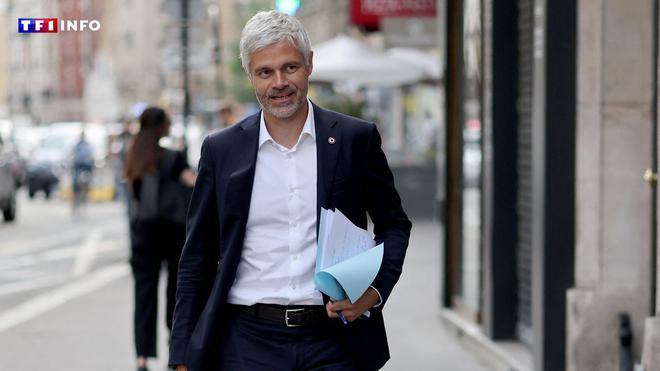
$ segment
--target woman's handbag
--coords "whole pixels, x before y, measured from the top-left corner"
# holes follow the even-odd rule
[[[164,153],[158,170],[143,176],[140,181],[139,200],[135,197],[130,197],[128,207],[130,222],[136,222],[147,223],[159,220],[164,220],[178,224],[185,224],[186,220],[187,212],[191,197],[193,188],[185,185],[181,182],[179,178],[174,179],[171,175],[176,159],[179,153],[174,151],[166,150]]]
[[[160,187],[158,197],[158,213],[160,218],[178,224],[185,224],[193,188],[183,184],[179,178],[173,179],[167,175],[171,174],[178,152],[166,150],[164,154],[161,170],[167,176],[161,177]]]

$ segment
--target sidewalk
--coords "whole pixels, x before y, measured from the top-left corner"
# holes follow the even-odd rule
[[[391,359],[382,370],[391,371],[413,370],[420,371],[485,371],[490,370],[478,362],[476,358],[461,346],[454,336],[443,327],[440,315],[441,271],[440,226],[431,222],[413,222],[413,230],[401,278],[389,299],[384,312],[390,348]]]
[[[4,368],[14,370],[126,371],[135,369],[132,336],[132,280],[127,270],[120,278],[91,293],[66,302],[62,305],[35,318],[0,333],[0,356]],[[429,222],[418,222],[413,229],[413,235],[402,277],[389,300],[384,312],[392,358],[383,370],[391,371],[410,370],[485,371],[489,370],[477,362],[476,358],[461,347],[453,336],[444,330],[440,320],[439,296],[440,290],[440,232],[438,226]],[[150,370],[166,371],[166,333],[162,325],[160,331],[160,358],[150,362]]]

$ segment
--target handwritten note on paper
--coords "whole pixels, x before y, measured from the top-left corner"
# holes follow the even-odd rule
[[[338,210],[334,211],[321,209],[315,279],[315,284],[318,289],[335,300],[342,300],[347,298],[354,303],[366,290],[377,274],[381,266],[384,250],[383,243],[376,247],[371,234],[354,225]]]
[[[325,234],[325,239],[321,253],[320,268],[324,269],[348,259],[365,251],[375,246],[375,242],[371,233],[356,226],[345,216],[339,210],[327,212]]]

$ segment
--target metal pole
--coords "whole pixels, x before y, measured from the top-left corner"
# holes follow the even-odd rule
[[[215,90],[218,99],[223,99],[223,92],[221,70],[220,71],[222,60],[222,50],[220,44],[220,9],[217,4],[213,4],[215,7],[213,11],[211,26],[211,30],[213,33],[213,59],[215,71]]]
[[[183,118],[184,134],[183,133],[184,144],[187,148],[186,131],[190,114],[190,103],[188,59],[189,55],[188,46],[189,8],[189,0],[181,0],[181,31],[182,67],[183,89],[184,96],[182,118]]]
[[[657,128],[658,122],[658,63],[659,51],[658,45],[659,31],[658,0],[653,0],[653,22],[652,55],[653,53],[652,70],[652,126],[651,169],[653,174],[657,174],[658,170],[657,156],[658,154],[658,132]],[[651,239],[650,274],[650,315],[655,317],[656,313],[657,268],[657,182],[650,182],[651,186]]]
[[[209,15],[211,26],[211,31],[213,38],[213,57],[214,65],[215,89],[216,97],[218,100],[223,98],[223,90],[221,78],[221,49],[219,17],[220,8],[216,3],[208,5],[207,11]]]
[[[619,341],[620,345],[619,364],[619,371],[633,371],[633,366],[634,364],[632,351],[633,333],[630,317],[628,313],[619,313]]]
[[[445,96],[446,102],[446,175],[445,232],[445,276],[443,302],[444,306],[452,307],[453,297],[460,295],[461,279],[462,219],[462,120],[463,44],[463,0],[447,0],[447,41],[446,92]]]
[[[221,71],[221,62],[222,64],[221,55],[221,48],[219,30],[219,23],[217,17],[214,23],[214,39],[215,47],[214,45],[215,77],[216,91],[218,99],[223,98],[223,91]]]

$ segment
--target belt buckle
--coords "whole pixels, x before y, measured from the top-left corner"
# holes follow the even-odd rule
[[[290,324],[289,321],[289,313],[292,312],[300,312],[304,310],[304,308],[299,308],[297,309],[286,309],[285,312],[285,323],[287,327],[299,327],[302,325],[298,325]]]

